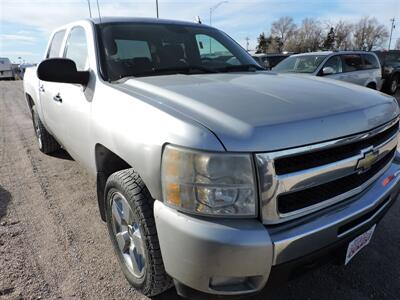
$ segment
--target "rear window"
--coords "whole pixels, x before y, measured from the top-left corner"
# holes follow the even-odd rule
[[[275,66],[280,62],[286,58],[288,56],[270,56],[272,57],[267,57],[268,60],[271,68]]]
[[[62,30],[55,33],[51,42],[46,58],[60,57],[60,51],[62,42],[65,34],[65,30]]]
[[[363,54],[364,65],[364,69],[371,69],[380,68],[379,64],[375,56],[374,56],[370,54]]]
[[[356,54],[345,54],[347,55],[342,55],[343,69],[344,72],[349,72],[361,70],[363,69],[363,65],[362,60],[360,55]]]
[[[392,51],[394,52],[390,52],[386,54],[386,61],[391,62],[400,62],[400,51]]]

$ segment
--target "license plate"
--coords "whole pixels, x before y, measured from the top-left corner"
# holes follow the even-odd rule
[[[366,232],[357,237],[351,242],[350,242],[348,247],[347,250],[345,261],[345,265],[347,265],[355,255],[357,255],[360,251],[362,249],[369,244],[373,235],[376,225],[373,226],[373,227]]]

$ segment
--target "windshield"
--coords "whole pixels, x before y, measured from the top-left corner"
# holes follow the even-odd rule
[[[199,26],[169,24],[129,23],[112,23],[99,25],[105,59],[104,67],[107,79],[111,81],[130,76],[150,76],[181,73],[188,74],[245,71],[252,71],[261,69],[246,51],[225,34],[215,29]]]
[[[302,73],[313,73],[318,67],[326,57],[325,55],[306,55],[302,56],[291,56],[285,59],[273,68],[273,71],[285,73],[285,72]]]

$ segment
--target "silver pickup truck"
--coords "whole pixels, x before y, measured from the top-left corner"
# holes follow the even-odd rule
[[[98,205],[102,219],[107,222],[110,237],[123,272],[129,282],[144,294],[150,296],[163,292],[174,284],[179,294],[189,298],[249,295],[303,273],[311,267],[337,258],[346,264],[370,241],[376,225],[396,199],[399,189],[400,160],[397,150],[399,123],[399,107],[394,98],[363,87],[327,79],[266,72],[231,38],[217,29],[196,23],[148,19],[103,18],[79,21],[57,29],[50,40],[44,59],[38,67],[26,70],[24,87],[40,150],[47,154],[63,148],[97,178]]]

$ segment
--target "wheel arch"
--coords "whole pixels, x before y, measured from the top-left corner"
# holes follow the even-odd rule
[[[35,104],[35,103],[32,96],[28,93],[25,93],[25,97],[26,101],[32,115],[33,110],[32,109]]]
[[[370,82],[365,86],[368,88],[375,89],[376,90],[377,89],[377,85],[376,82],[372,81]]]
[[[133,168],[126,161],[103,145],[101,144],[95,144],[95,157],[96,169],[97,173],[96,178],[97,198],[99,207],[100,214],[103,221],[107,220],[106,219],[105,210],[105,196],[104,191],[107,180],[112,173],[126,169]]]

